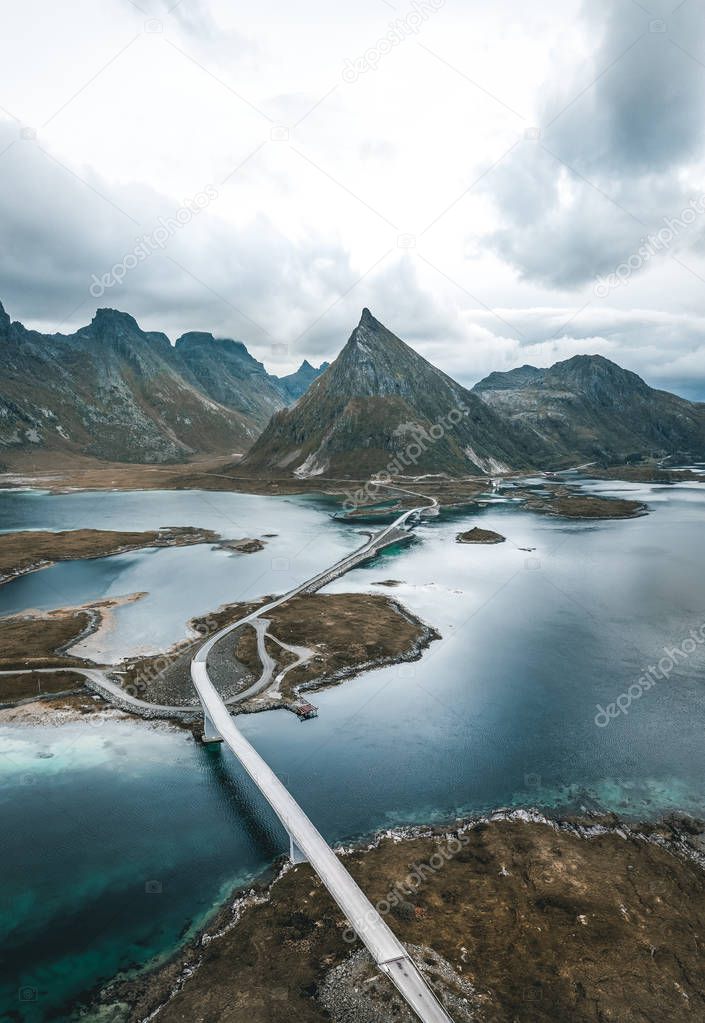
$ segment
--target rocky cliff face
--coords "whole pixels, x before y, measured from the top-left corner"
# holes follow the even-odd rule
[[[669,393],[651,388],[637,375],[600,356],[579,355],[546,369],[527,366],[505,373],[492,373],[473,388],[473,392],[524,436],[526,445],[542,447],[547,453],[546,465],[560,466],[582,461],[613,462],[640,456],[705,457],[705,406],[693,403]]]
[[[288,401],[278,384],[277,378],[269,375],[263,364],[252,357],[243,342],[224,339],[215,339],[211,333],[192,332],[182,335],[176,342],[175,353],[203,391],[217,402],[246,416],[256,427],[259,434],[273,413],[283,407]]]
[[[231,453],[247,450],[272,413],[287,403],[276,383],[239,342],[216,340],[210,335],[187,335],[173,348],[165,334],[143,331],[130,315],[108,309],[98,310],[91,324],[70,335],[43,335],[12,322],[0,304],[0,347],[4,369],[0,386],[0,454],[29,457],[39,448],[60,453],[86,454],[109,460],[154,463],[182,460],[196,452]]]
[[[242,464],[249,471],[308,476],[323,475],[348,477],[383,471],[405,474],[444,472],[457,475],[531,465],[530,455],[516,439],[512,427],[503,423],[481,400],[434,367],[364,310],[360,321],[338,358],[310,387],[294,407],[277,412]]]

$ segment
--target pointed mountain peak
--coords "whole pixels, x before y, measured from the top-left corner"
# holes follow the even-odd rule
[[[361,318],[358,327],[376,328],[382,325],[375,318],[366,306],[362,311]]]
[[[477,398],[421,356],[372,316],[367,307],[338,358],[292,407],[276,415],[241,463],[249,471],[274,470],[302,477],[325,474],[344,477],[383,471],[399,474],[442,472],[459,475],[488,467],[529,464],[527,455],[504,435],[502,424]],[[429,436],[429,441],[412,461],[404,461],[406,449],[421,436]]]
[[[360,320],[353,332],[350,340],[354,341],[359,340],[361,336],[366,339],[372,339],[376,337],[395,337],[382,322],[374,317],[370,310],[365,307],[362,311]]]
[[[368,374],[379,372],[385,375],[399,377],[412,372],[411,365],[419,367],[423,365],[439,374],[426,360],[374,317],[368,308],[364,308],[359,322],[350,336],[347,343],[332,365],[333,370],[345,374],[358,370],[363,371]]]

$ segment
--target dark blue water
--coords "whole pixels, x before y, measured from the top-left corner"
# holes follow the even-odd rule
[[[316,696],[320,716],[303,724],[285,711],[241,718],[241,726],[331,842],[351,839],[397,823],[436,820],[504,805],[540,805],[551,809],[602,806],[636,817],[654,817],[671,810],[705,813],[704,646],[700,645],[605,729],[595,725],[596,704],[607,705],[642,677],[643,672],[705,623],[705,491],[696,485],[673,487],[625,487],[652,505],[652,515],[637,520],[593,524],[546,519],[497,503],[478,514],[420,526],[418,544],[340,579],[334,589],[390,592],[438,628],[443,636],[418,663],[377,670]],[[95,984],[172,948],[234,884],[252,876],[285,847],[281,834],[227,751],[205,752],[184,733],[116,722],[101,725],[0,730],[3,836],[2,926],[6,934],[2,1000],[8,1019],[63,1020]],[[507,536],[507,543],[494,547],[456,545],[455,532],[478,522]],[[356,540],[344,527],[330,526],[325,510],[309,502],[301,506],[324,533],[332,528],[342,546]],[[372,583],[393,577],[403,584],[383,591]],[[40,498],[45,518],[58,498]],[[118,507],[126,495],[99,495]],[[36,1001],[20,1002],[20,987],[33,996]],[[182,513],[163,520],[187,525]],[[259,532],[245,521],[243,536]]]

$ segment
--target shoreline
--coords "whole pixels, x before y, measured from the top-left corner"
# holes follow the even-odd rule
[[[652,846],[674,858],[693,866],[705,875],[705,835],[702,822],[672,814],[663,814],[652,821],[631,822],[613,813],[588,812],[576,816],[559,811],[554,814],[530,808],[502,808],[434,824],[413,824],[379,829],[354,841],[333,846],[335,853],[344,860],[364,860],[388,843],[402,851],[424,839],[436,844],[459,840],[470,834],[500,824],[516,824],[528,829],[549,829],[556,835],[589,843],[608,836],[639,846]],[[89,1020],[102,1011],[116,1010],[116,1020],[127,1023],[158,1018],[195,978],[205,961],[205,953],[243,925],[257,908],[272,904],[284,879],[307,869],[307,865],[293,865],[283,853],[250,881],[235,887],[188,940],[135,972],[117,976],[96,988],[88,1013]],[[360,954],[360,943],[355,941],[345,952]],[[123,1007],[122,1015],[117,1013],[118,1005]],[[299,887],[308,885],[302,880]]]

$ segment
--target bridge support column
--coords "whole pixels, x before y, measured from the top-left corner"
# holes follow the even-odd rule
[[[213,723],[207,711],[204,706],[204,728],[202,738],[203,743],[219,743],[224,740]]]
[[[289,857],[293,865],[294,864],[307,862],[307,859],[305,855],[296,843],[293,836],[289,835],[290,843],[290,850]]]

